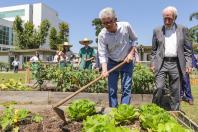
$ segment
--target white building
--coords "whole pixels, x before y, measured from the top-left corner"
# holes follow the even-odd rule
[[[28,21],[31,22],[37,27],[39,26],[42,20],[47,19],[48,19],[51,25],[51,27],[54,27],[58,29],[59,24],[61,21],[58,16],[58,13],[53,9],[42,3],[36,3],[34,4],[30,4],[20,5],[5,7],[0,7],[0,25],[3,26],[8,27],[12,27],[12,23],[15,19],[16,16],[20,16],[23,21],[26,22]],[[41,47],[44,48],[49,48],[49,39],[47,39],[45,44]],[[2,45],[6,45],[6,43],[2,43],[0,40],[0,47],[2,47]],[[2,20],[1,19],[7,20],[9,22],[7,23]],[[9,44],[13,45],[13,42],[9,42]],[[10,39],[10,41],[13,41],[13,39]],[[0,31],[2,30],[0,27]],[[8,29],[11,31],[13,30]],[[10,32],[9,35],[11,34]]]
[[[39,49],[19,51],[7,51],[9,50],[13,48],[14,48],[13,43],[13,33],[12,26],[16,16],[18,16],[22,19],[24,23],[28,21],[33,23],[35,27],[39,26],[42,20],[47,19],[49,20],[51,27],[55,27],[58,31],[59,23],[62,22],[59,18],[58,13],[53,9],[42,3],[36,3],[34,4],[28,4],[12,6],[4,7],[0,7],[0,62],[3,62],[11,64],[15,57],[18,57],[20,62],[20,66],[18,67],[22,68],[22,64],[27,61],[28,61],[30,57],[34,55],[36,51],[39,51],[40,57],[43,61],[46,61],[50,59],[55,53],[55,51],[49,50],[49,40],[47,37],[46,42],[40,49]]]

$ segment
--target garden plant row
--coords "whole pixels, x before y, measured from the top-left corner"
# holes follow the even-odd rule
[[[74,100],[65,110],[66,119],[67,123],[63,127],[69,131],[95,132],[191,132],[192,130],[186,128],[179,124],[174,117],[171,116],[168,112],[154,104],[143,105],[137,108],[131,105],[121,104],[117,108],[113,108],[108,112],[96,112],[96,107],[94,102],[84,99]],[[11,107],[7,107],[0,116],[0,128],[5,131],[10,130],[19,131],[23,123],[30,124],[34,122],[40,123],[44,120],[39,114],[33,114],[26,110],[18,110]],[[76,123],[79,127],[74,128],[70,131],[68,124],[72,124],[74,127]],[[58,127],[60,126],[55,126]]]
[[[55,83],[56,85],[56,91],[73,92],[77,90],[81,87],[87,84],[97,78],[100,74],[100,73],[94,70],[77,70],[69,66],[65,68],[60,69],[57,65],[46,65],[42,63],[38,63],[37,65],[31,65],[31,69],[33,76],[37,81],[37,85],[41,87],[45,80],[51,81]],[[154,85],[154,77],[153,73],[149,70],[149,68],[144,66],[140,64],[137,64],[134,69],[133,78],[133,93],[152,93]],[[99,81],[92,85],[92,87],[84,91],[87,92],[103,93],[107,91],[107,81],[104,79],[99,80]]]

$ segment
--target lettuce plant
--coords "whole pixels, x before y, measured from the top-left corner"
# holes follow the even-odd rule
[[[78,120],[82,120],[86,118],[86,117],[91,115],[95,113],[96,113],[95,104],[94,102],[84,99],[79,99],[81,100],[76,100],[70,104],[68,108],[66,109],[66,113],[70,119],[78,121]]]
[[[136,108],[130,105],[125,104],[121,104],[117,107],[119,108],[113,108],[109,114],[113,117],[114,117],[114,118],[116,122],[116,124],[125,123],[133,121],[134,119],[138,117],[139,113],[138,113],[137,109],[134,109]]]
[[[178,123],[175,118],[172,117],[168,112],[154,104],[150,104],[148,105],[144,105],[140,107],[140,116],[139,116],[141,124],[144,129],[150,130],[156,132],[187,132],[190,131],[184,128],[179,124]]]

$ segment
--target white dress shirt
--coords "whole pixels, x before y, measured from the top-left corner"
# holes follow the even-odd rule
[[[169,29],[165,28],[165,57],[177,57],[177,42],[176,29],[174,25],[171,29]]]

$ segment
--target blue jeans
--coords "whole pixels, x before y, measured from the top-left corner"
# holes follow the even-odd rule
[[[109,106],[112,107],[117,107],[118,105],[117,94],[119,74],[121,74],[121,78],[122,92],[121,103],[124,104],[130,104],[131,97],[132,83],[132,73],[133,67],[134,67],[132,62],[124,64],[122,67],[121,67],[110,73],[108,77],[108,82],[109,100]],[[109,59],[108,64],[108,70],[112,69],[114,67],[120,63]]]
[[[182,86],[180,92],[180,97],[184,99],[185,100],[190,101],[188,100],[193,100],[192,93],[191,93],[190,78],[188,73],[186,73],[184,77],[183,75],[182,84]]]

